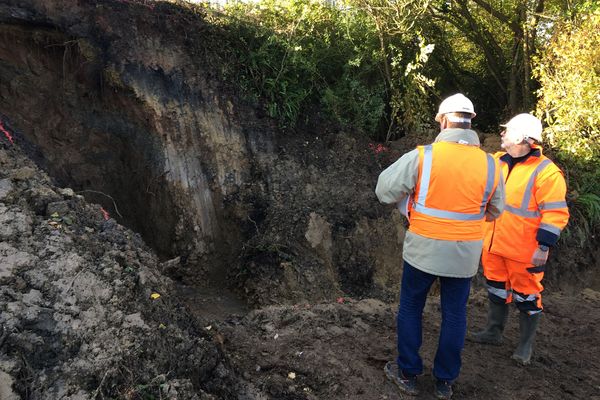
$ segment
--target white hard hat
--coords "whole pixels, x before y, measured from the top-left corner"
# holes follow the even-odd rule
[[[525,140],[530,138],[542,143],[542,130],[543,130],[541,121],[533,115],[527,113],[523,113],[515,116],[505,124],[500,126],[506,127],[506,133],[512,140],[516,144],[520,143]]]
[[[458,93],[444,99],[439,107],[439,109],[435,119],[439,123],[442,115],[449,113],[457,112],[466,113],[470,113],[472,118],[476,116],[473,104],[467,97],[460,93]]]

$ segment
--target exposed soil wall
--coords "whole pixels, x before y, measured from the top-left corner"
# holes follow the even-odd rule
[[[324,124],[314,124],[292,135],[278,133],[273,123],[242,100],[234,88],[224,82],[223,69],[227,62],[216,48],[232,39],[205,21],[202,12],[166,3],[80,1],[75,7],[69,1],[2,1],[0,12],[0,117],[31,157],[61,184],[69,186],[90,200],[101,203],[115,218],[139,232],[163,259],[172,259],[170,273],[234,285],[251,304],[333,298],[343,293],[391,298],[397,291],[404,225],[398,213],[378,204],[373,192],[377,174],[398,156],[424,138],[406,138],[387,151],[376,153],[363,138],[328,130]],[[554,256],[547,281],[568,289],[599,284],[589,265],[598,264],[598,256],[586,251],[558,259],[560,248]],[[486,148],[494,152],[493,141],[491,137]]]
[[[353,399],[370,400],[402,398],[393,384],[385,380],[382,367],[395,356],[395,298],[385,303],[377,299],[356,300],[345,296],[334,301],[304,301],[291,305],[262,307],[246,314],[216,315],[195,304],[184,305],[181,290],[159,272],[172,267],[173,260],[161,263],[137,234],[104,217],[99,205],[89,204],[70,189],[57,187],[15,146],[3,139],[0,143],[0,393],[2,400],[41,399],[85,400],[103,398],[135,399],[154,398],[201,400],[228,399],[254,400],[275,399]],[[512,310],[503,346],[492,347],[466,343],[461,376],[455,385],[456,396],[465,399],[535,399],[594,398],[598,396],[600,348],[597,343],[597,330],[600,323],[600,293],[587,289],[578,295],[563,295],[551,290],[544,296],[545,310],[530,367],[516,366],[509,358],[518,341],[517,312]],[[426,370],[419,379],[420,399],[431,399],[431,370],[440,322],[439,300],[433,295],[425,308],[423,354]],[[307,234],[309,242],[327,254],[336,225],[313,213]],[[484,325],[487,300],[485,290],[474,290],[469,303],[469,330],[478,330]],[[349,230],[349,241],[362,237],[355,230]],[[310,290],[295,286],[306,299]],[[281,282],[297,282],[296,274]],[[196,293],[195,302],[207,301]],[[289,302],[289,296],[274,301]]]
[[[0,113],[19,140],[28,144],[34,159],[62,184],[67,184],[90,199],[102,203],[113,215],[139,232],[165,258],[181,256],[182,264],[205,273],[209,265],[228,265],[239,251],[244,221],[253,204],[240,202],[240,191],[252,192],[253,166],[259,158],[269,158],[272,146],[268,124],[264,127],[250,112],[238,109],[222,92],[215,79],[213,66],[195,53],[204,49],[202,42],[196,47],[184,42],[185,30],[202,29],[202,21],[197,17],[194,26],[179,25],[185,23],[167,3],[161,11],[119,2],[82,2],[73,8],[72,2],[20,1],[1,4],[0,47]],[[203,39],[211,41],[208,33]]]
[[[223,34],[203,21],[202,16],[163,2],[150,7],[130,2],[81,2],[74,8],[69,1],[31,1],[19,2],[4,1],[0,7],[0,33],[5,39],[0,44],[0,113],[6,126],[14,131],[18,142],[60,184],[67,185],[90,200],[101,203],[119,221],[135,229],[165,259],[173,259],[171,273],[234,283],[252,304],[336,297],[345,291],[357,294],[379,293],[388,295],[396,291],[403,225],[375,200],[373,187],[383,159],[368,148],[366,139],[314,129],[288,136],[277,133],[272,123],[244,103],[230,86],[225,85],[220,70],[226,62],[213,50]]]

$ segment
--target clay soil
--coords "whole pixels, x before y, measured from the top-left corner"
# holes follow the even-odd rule
[[[59,188],[14,146],[5,143],[0,155],[2,165],[1,194],[2,320],[0,393],[3,399],[88,399],[93,398],[168,399],[398,399],[402,397],[381,371],[385,363],[395,357],[395,322],[396,300],[342,297],[333,301],[262,307],[248,311],[224,291],[183,289],[161,273],[169,264],[159,262],[136,234],[105,218],[99,206],[87,203],[68,188]],[[589,289],[574,293],[548,291],[545,297],[546,307],[531,366],[518,366],[509,359],[517,341],[516,311],[511,316],[503,346],[492,347],[467,342],[463,356],[463,370],[455,387],[456,399],[600,399],[600,387],[598,330],[600,326],[600,293]],[[422,352],[427,370],[419,381],[423,399],[432,398],[431,366],[440,323],[438,298],[433,290],[424,314],[424,339]],[[483,327],[486,310],[486,291],[475,284],[469,304],[469,330]],[[162,296],[153,300],[152,293]]]
[[[178,9],[162,19],[174,6],[143,1],[79,2],[79,8],[66,1],[31,1],[32,12],[20,12],[20,2],[3,0],[5,34],[14,39],[6,46],[0,67],[7,90],[0,92],[3,126],[15,135],[14,144],[0,132],[0,400],[96,400],[337,399],[388,400],[404,398],[382,372],[386,362],[395,358],[395,328],[404,223],[396,211],[377,203],[373,190],[378,173],[415,145],[430,141],[432,137],[408,137],[378,154],[367,138],[324,127],[313,121],[293,135],[271,135],[266,123],[238,130],[248,137],[248,159],[238,166],[244,177],[222,189],[212,180],[205,193],[228,193],[214,198],[226,233],[236,233],[216,239],[222,246],[217,279],[208,275],[210,258],[185,256],[186,245],[198,244],[184,212],[176,229],[172,203],[138,195],[150,188],[143,178],[137,187],[128,173],[147,170],[145,160],[131,161],[153,126],[141,124],[130,144],[118,150],[112,135],[80,143],[96,124],[68,125],[79,115],[71,110],[107,110],[105,103],[92,99],[86,77],[70,90],[58,91],[70,83],[62,78],[46,83],[68,67],[66,47],[56,54],[42,39],[84,37],[94,43],[113,44],[106,66],[98,56],[96,68],[113,81],[103,81],[101,99],[117,100],[110,126],[155,116],[147,104],[164,105],[172,94],[158,90],[155,97],[143,97],[146,78],[158,76],[168,89],[179,75],[162,76],[154,66],[156,49],[180,49],[192,67],[181,68],[184,83],[196,88],[188,79],[203,51],[188,57],[188,35],[207,35],[199,29],[178,29],[190,16]],[[509,359],[518,340],[517,312],[513,309],[502,346],[465,345],[462,372],[455,386],[455,399],[600,399],[600,283],[597,250],[573,242],[573,234],[552,254],[544,299],[545,309],[531,366],[518,366]],[[440,326],[439,296],[433,288],[423,318],[424,375],[419,378],[420,399],[433,399],[431,370]],[[105,195],[102,209],[81,188],[106,188],[138,218],[139,233],[120,224]],[[468,331],[482,329],[486,318],[487,300],[481,276],[475,278],[468,308]],[[196,154],[218,154],[218,162],[202,167],[214,172],[239,159],[204,146]],[[125,50],[137,50],[127,56],[149,69],[108,68],[124,58]],[[256,123],[254,109],[222,120]],[[80,33],[79,14],[97,19],[94,29]],[[46,113],[65,115],[59,130]],[[146,39],[165,31],[168,45]],[[149,45],[148,51],[129,45],[131,37]],[[173,231],[189,239],[172,247]],[[38,144],[37,153],[25,147],[25,137]],[[175,155],[187,147],[180,137],[168,139],[181,146]],[[166,112],[155,125],[170,127]],[[141,89],[142,102],[127,85]],[[93,174],[102,185],[85,184]],[[50,78],[38,79],[37,65]],[[237,99],[231,94],[231,110],[237,110]],[[232,147],[229,139],[214,149]],[[213,110],[217,102],[197,105]],[[165,136],[181,130],[164,128]],[[173,112],[175,123],[186,119]],[[77,88],[83,95],[69,97]],[[13,19],[26,21],[15,27]],[[92,164],[97,159],[105,169]]]
[[[372,299],[357,300],[345,299],[343,304],[306,304],[289,307],[270,307],[254,311],[241,319],[230,319],[217,325],[216,329],[223,335],[233,365],[274,399],[396,399],[403,398],[381,372],[385,363],[395,357],[395,305]],[[600,320],[600,305],[597,292],[587,291],[582,294],[569,296],[557,293],[549,294],[532,364],[526,367],[516,365],[510,358],[518,339],[517,310],[513,314],[508,325],[504,344],[500,346],[485,346],[467,342],[463,355],[463,369],[455,387],[455,399],[600,399],[599,350],[597,336]],[[438,298],[430,296],[424,316],[424,341],[421,353],[424,359],[425,373],[419,379],[420,399],[434,398],[431,371],[440,323]],[[487,299],[483,289],[473,291],[469,305],[469,330],[476,330],[484,325]],[[289,379],[292,372],[296,379]]]

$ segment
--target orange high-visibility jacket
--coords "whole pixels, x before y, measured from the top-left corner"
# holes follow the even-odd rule
[[[473,146],[450,142],[438,142],[427,146],[419,146],[419,171],[417,183],[410,207],[410,225],[409,230],[419,235],[429,238],[454,241],[461,240],[483,240],[486,207],[499,182],[500,176],[500,169],[496,160],[477,146]]]
[[[534,146],[532,154],[525,160],[514,165],[509,174],[508,165],[500,158],[507,153],[501,152],[494,154],[494,158],[499,160],[505,182],[506,205],[504,211],[500,217],[492,222],[486,223],[486,233],[484,241],[484,248],[491,253],[524,263],[530,263],[534,252],[541,241],[552,246],[557,241],[561,231],[567,225],[569,213],[565,199],[566,193],[566,184],[561,170],[549,159],[543,155],[539,146]]]

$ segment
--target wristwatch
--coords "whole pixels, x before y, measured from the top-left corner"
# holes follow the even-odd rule
[[[549,250],[549,246],[548,246],[541,244],[537,246],[541,251],[545,252]]]

